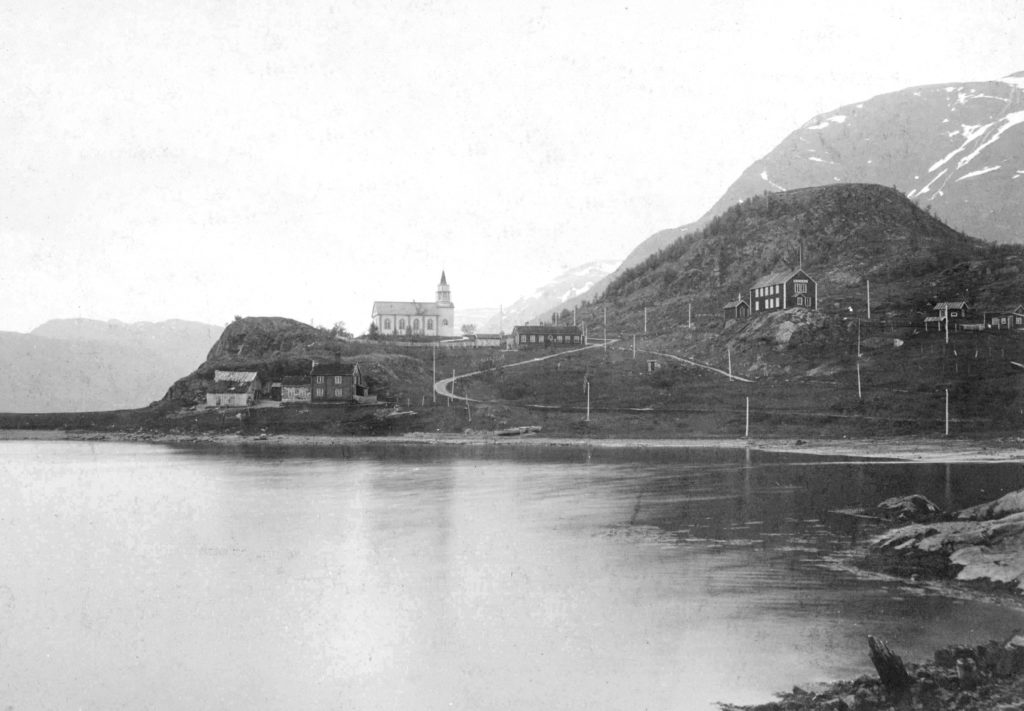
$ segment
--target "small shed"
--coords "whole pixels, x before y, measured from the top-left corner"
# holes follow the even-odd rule
[[[738,296],[736,300],[726,303],[724,307],[724,315],[727,320],[747,318],[749,316],[750,308],[748,303]]]

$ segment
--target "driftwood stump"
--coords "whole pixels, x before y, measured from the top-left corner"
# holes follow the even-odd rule
[[[901,658],[889,649],[886,643],[869,635],[868,640],[870,651],[870,658],[877,671],[883,686],[889,693],[897,697],[901,696],[911,685],[912,681]]]

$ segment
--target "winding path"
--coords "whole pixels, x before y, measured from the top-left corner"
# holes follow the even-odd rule
[[[434,391],[441,396],[460,401],[479,402],[479,400],[463,396],[456,395],[453,388],[455,381],[492,371],[499,367],[510,368],[543,361],[564,356],[570,354],[612,345],[618,343],[620,339],[609,339],[605,341],[578,348],[562,351],[510,364],[505,364],[486,369],[464,373],[439,380],[434,383]],[[735,374],[730,375],[727,371],[687,358],[666,353],[637,349],[637,352],[673,359],[688,365],[714,372],[738,381],[748,383],[755,381]]]

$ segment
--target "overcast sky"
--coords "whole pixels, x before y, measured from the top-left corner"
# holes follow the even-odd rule
[[[373,300],[431,300],[441,269],[446,269],[457,309],[512,303],[565,268],[597,259],[621,259],[651,232],[697,219],[747,166],[816,114],[910,85],[997,78],[1024,69],[1024,3],[938,0],[862,3],[738,2],[461,2],[150,0],[84,2],[0,0],[0,330],[26,331],[53,317],[82,317],[131,321],[182,318],[222,324],[236,315],[283,315],[324,325],[343,319],[357,334],[367,328]]]

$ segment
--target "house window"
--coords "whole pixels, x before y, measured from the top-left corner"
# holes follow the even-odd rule
[[[343,382],[343,376],[334,376],[334,383],[337,385],[341,385]]]
[[[324,376],[316,376],[316,383],[320,384],[324,383]]]
[[[794,293],[798,294],[802,294],[807,293],[808,289],[808,284],[804,281],[794,281]]]
[[[796,299],[796,305],[799,306],[803,306],[804,304],[804,298],[801,296],[797,296]]]
[[[317,387],[316,390],[316,395],[319,399],[320,398],[324,397],[325,392],[325,388],[321,387]]]

